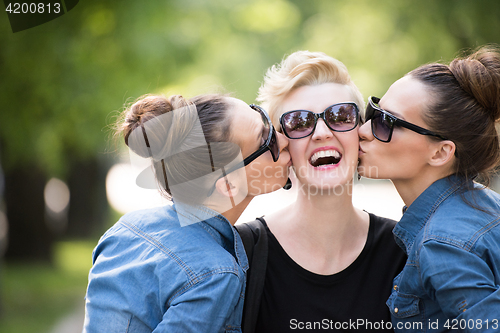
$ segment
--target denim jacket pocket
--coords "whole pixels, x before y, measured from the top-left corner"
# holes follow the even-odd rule
[[[386,303],[390,311],[392,316],[396,318],[407,318],[416,316],[420,313],[419,306],[419,301],[420,299],[416,296],[402,293],[398,291],[393,291]]]

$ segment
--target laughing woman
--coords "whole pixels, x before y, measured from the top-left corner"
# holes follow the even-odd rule
[[[488,173],[500,163],[500,147],[496,126],[500,119],[500,52],[486,47],[465,58],[457,58],[448,65],[435,63],[421,66],[394,83],[381,100],[371,97],[366,112],[367,123],[360,128],[360,172],[369,177],[391,179],[407,207],[406,211],[394,231],[398,242],[408,255],[407,264],[395,280],[392,293],[387,303],[393,316],[394,327],[401,332],[423,332],[434,328],[437,333],[459,328],[467,332],[499,332],[500,325],[500,195],[474,182],[474,178],[488,181]],[[366,170],[376,170],[377,174],[369,174]]]
[[[395,222],[355,208],[352,202],[353,179],[358,160],[358,128],[363,101],[361,94],[350,78],[346,68],[341,62],[322,53],[299,51],[288,56],[281,64],[270,69],[260,90],[258,98],[269,111],[273,122],[289,139],[289,149],[296,178],[293,185],[298,193],[296,202],[282,210],[259,219],[268,237],[268,255],[263,292],[257,305],[245,304],[244,332],[289,332],[299,329],[349,329],[349,323],[359,322],[358,331],[371,331],[367,323],[390,330],[390,314],[384,303],[390,294],[391,282],[405,262],[404,254],[395,242],[391,232]],[[248,307],[258,314],[256,319],[249,317]]]

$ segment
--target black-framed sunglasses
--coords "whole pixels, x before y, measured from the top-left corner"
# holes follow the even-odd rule
[[[323,119],[328,128],[333,131],[340,132],[345,132],[353,130],[358,125],[359,119],[359,110],[356,104],[351,102],[334,104],[328,107],[320,114],[307,110],[295,110],[286,112],[280,116],[280,123],[284,134],[291,139],[300,139],[313,134],[319,118]]]
[[[230,168],[226,170],[222,167],[222,176],[217,179],[217,180],[231,173],[240,168],[244,167],[248,165],[260,156],[269,150],[274,162],[278,161],[280,153],[280,149],[276,134],[276,130],[272,124],[269,116],[265,110],[259,106],[254,104],[248,105],[254,110],[258,112],[261,116],[263,124],[263,129],[262,136],[265,140],[263,144],[254,152],[245,158],[240,162],[236,164]],[[212,194],[215,188],[215,183],[209,191],[208,196]]]
[[[265,110],[259,106],[254,104],[248,105],[254,110],[260,113],[264,127],[263,125],[263,130],[262,137],[266,139],[263,144],[254,152],[247,157],[243,159],[243,161],[235,165],[229,169],[224,172],[228,174],[240,168],[248,165],[252,162],[257,158],[269,150],[272,156],[274,162],[278,162],[280,151],[279,144],[276,135],[276,130],[272,124],[269,116]]]
[[[273,125],[267,112],[260,106],[253,104],[248,105],[254,110],[260,113],[264,125],[262,137],[266,140],[259,148],[259,149],[244,159],[243,162],[245,166],[249,164],[258,157],[264,153],[268,150],[270,151],[274,162],[278,161],[279,157],[280,149],[278,141],[276,135],[276,131]]]
[[[369,102],[366,108],[365,118],[365,122],[371,120],[371,125],[372,133],[376,139],[382,142],[390,142],[395,126],[401,126],[422,135],[427,135],[436,137],[442,140],[447,140],[445,137],[421,127],[398,118],[390,113],[382,109],[379,105],[380,98],[369,96]]]

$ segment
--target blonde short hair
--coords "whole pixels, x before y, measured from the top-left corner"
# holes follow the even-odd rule
[[[268,112],[274,125],[279,128],[279,117],[283,111],[280,106],[289,93],[298,88],[303,86],[314,85],[318,85],[326,83],[336,83],[345,85],[350,88],[352,92],[353,100],[357,105],[361,113],[364,109],[364,102],[362,94],[351,79],[346,67],[342,62],[321,52],[297,51],[284,58],[280,64],[273,65],[267,72],[265,76],[264,81],[259,90],[257,99]]]

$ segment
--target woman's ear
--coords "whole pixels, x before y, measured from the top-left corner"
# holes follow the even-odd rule
[[[433,166],[442,166],[454,161],[456,148],[455,143],[449,140],[443,140],[438,143],[435,147],[433,154],[430,159],[429,164]]]
[[[215,185],[218,192],[224,196],[231,198],[234,198],[238,193],[238,187],[233,185],[230,181],[227,176],[226,176],[217,180]]]

